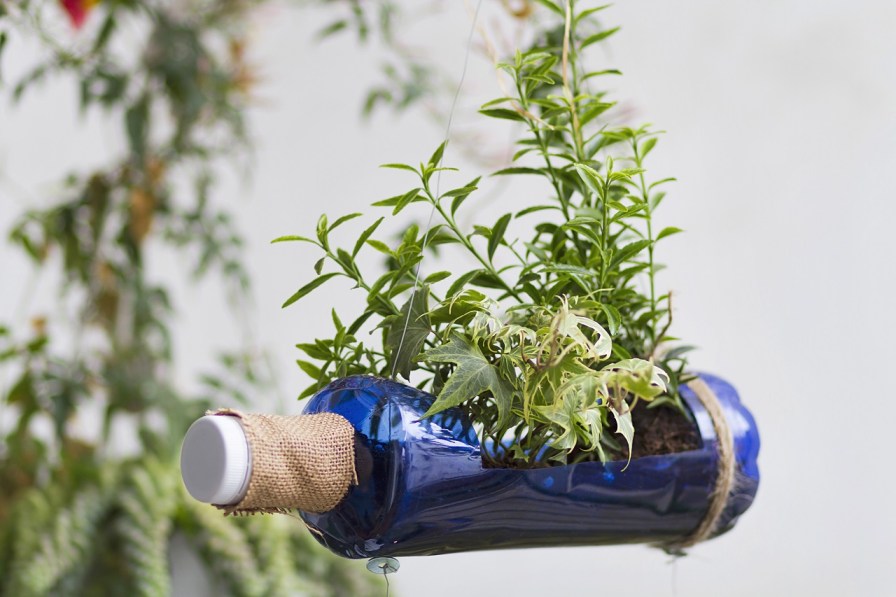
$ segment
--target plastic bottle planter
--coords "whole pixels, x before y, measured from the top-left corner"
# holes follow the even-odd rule
[[[697,424],[703,447],[691,451],[633,459],[626,469],[626,462],[591,462],[535,469],[483,468],[477,435],[463,412],[453,408],[423,420],[434,396],[394,381],[358,376],[333,382],[309,401],[302,417],[243,415],[230,410],[198,420],[187,434],[182,453],[182,474],[192,496],[234,512],[279,510],[300,503],[300,514],[320,542],[336,553],[351,558],[437,554],[482,549],[566,545],[592,545],[645,542],[659,544],[674,543],[691,534],[705,518],[719,470],[718,445],[710,416],[690,388],[682,387],[682,395]],[[741,405],[734,389],[721,379],[705,375],[701,378],[716,395],[732,433],[737,478],[718,520],[717,533],[729,529],[752,502],[759,480],[756,464],[760,440],[751,414]]]
[[[304,414],[334,412],[346,418],[357,431],[356,456],[358,482],[335,508],[322,514],[300,513],[319,541],[337,554],[352,558],[441,554],[471,550],[541,546],[671,542],[688,534],[702,521],[719,466],[715,434],[705,409],[689,389],[682,387],[683,398],[695,416],[703,448],[686,452],[633,459],[624,472],[625,462],[591,462],[537,469],[483,468],[479,442],[467,418],[458,411],[446,411],[428,419],[420,419],[434,399],[432,395],[392,381],[361,376],[335,381],[308,401]],[[758,431],[751,415],[741,404],[734,388],[719,378],[702,375],[721,403],[734,438],[738,481],[720,518],[719,532],[729,530],[753,501],[760,478],[756,464],[759,447]]]

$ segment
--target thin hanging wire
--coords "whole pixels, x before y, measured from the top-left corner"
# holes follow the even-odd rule
[[[450,138],[450,133],[454,114],[460,93],[466,76],[472,45],[482,1],[478,0],[473,15],[467,41],[462,71],[460,79],[454,94],[449,114],[444,137],[444,148],[441,156],[435,167],[440,168],[445,159]],[[398,346],[394,354],[399,354],[403,346],[413,310],[413,301],[419,289],[419,278],[425,250],[428,242],[436,207],[434,202],[429,214],[421,248],[421,258],[416,267],[414,277],[414,283],[408,305],[407,313]],[[441,177],[442,171],[438,170],[436,174],[435,200],[439,199]],[[392,378],[396,378],[397,359],[393,358],[391,373]]]

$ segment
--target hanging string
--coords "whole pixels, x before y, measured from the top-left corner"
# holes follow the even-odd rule
[[[390,557],[374,557],[369,560],[366,567],[372,573],[384,576],[386,592],[386,597],[389,597],[390,589],[390,585],[388,575],[397,572],[400,566],[397,559]]]
[[[440,168],[447,152],[453,118],[467,72],[474,34],[476,30],[482,0],[478,0],[474,11],[466,45],[463,67],[460,79],[454,94],[448,117],[444,138],[444,147],[442,154],[435,167]],[[413,301],[419,289],[420,272],[423,260],[423,255],[428,243],[436,208],[434,203],[430,210],[421,247],[421,258],[415,269],[414,281],[402,332],[395,354],[399,354],[403,346],[413,310]],[[435,199],[439,199],[442,170],[438,170],[436,174]],[[397,366],[397,359],[393,359],[390,377],[395,378]]]

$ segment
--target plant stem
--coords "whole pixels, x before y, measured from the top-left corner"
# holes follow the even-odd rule
[[[435,208],[461,243],[483,266],[501,285],[506,292],[520,303],[524,302],[522,298],[516,290],[511,286],[507,282],[497,271],[492,264],[481,255],[469,239],[462,232],[451,215],[444,210],[439,200],[436,199],[430,190],[428,182],[423,180],[424,190],[430,202]]]
[[[581,126],[578,114],[576,98],[573,88],[570,84],[570,66],[574,73],[575,52],[571,50],[572,20],[572,8],[573,0],[565,0],[565,18],[564,35],[562,51],[562,73],[564,93],[569,104],[573,130],[573,143],[577,159],[580,162],[584,160],[584,153],[581,132]]]
[[[649,192],[647,188],[637,136],[632,141],[636,167],[640,170],[639,175],[639,185],[645,208],[647,239],[650,243],[648,247],[648,273],[651,311],[651,330],[654,336],[651,343],[654,348],[649,352],[651,356],[659,341],[656,328],[659,324],[655,287],[654,241],[652,231],[652,210],[649,199]]]

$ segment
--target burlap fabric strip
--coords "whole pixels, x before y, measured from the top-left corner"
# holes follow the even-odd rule
[[[698,527],[687,536],[679,540],[661,546],[669,553],[680,553],[685,549],[712,537],[716,533],[721,515],[724,510],[735,484],[736,472],[733,437],[721,405],[713,390],[701,379],[697,378],[688,383],[688,387],[693,391],[710,416],[717,439],[717,449],[719,456],[718,473],[711,493],[709,506],[705,515]]]
[[[352,485],[357,483],[354,448],[354,427],[343,417],[334,413],[289,416],[260,414],[248,414],[229,409],[222,409],[209,414],[233,416],[241,420],[250,448],[251,472],[246,494],[238,504],[216,506],[227,514],[241,514],[287,512],[293,509],[316,513],[328,512],[339,503]]]

